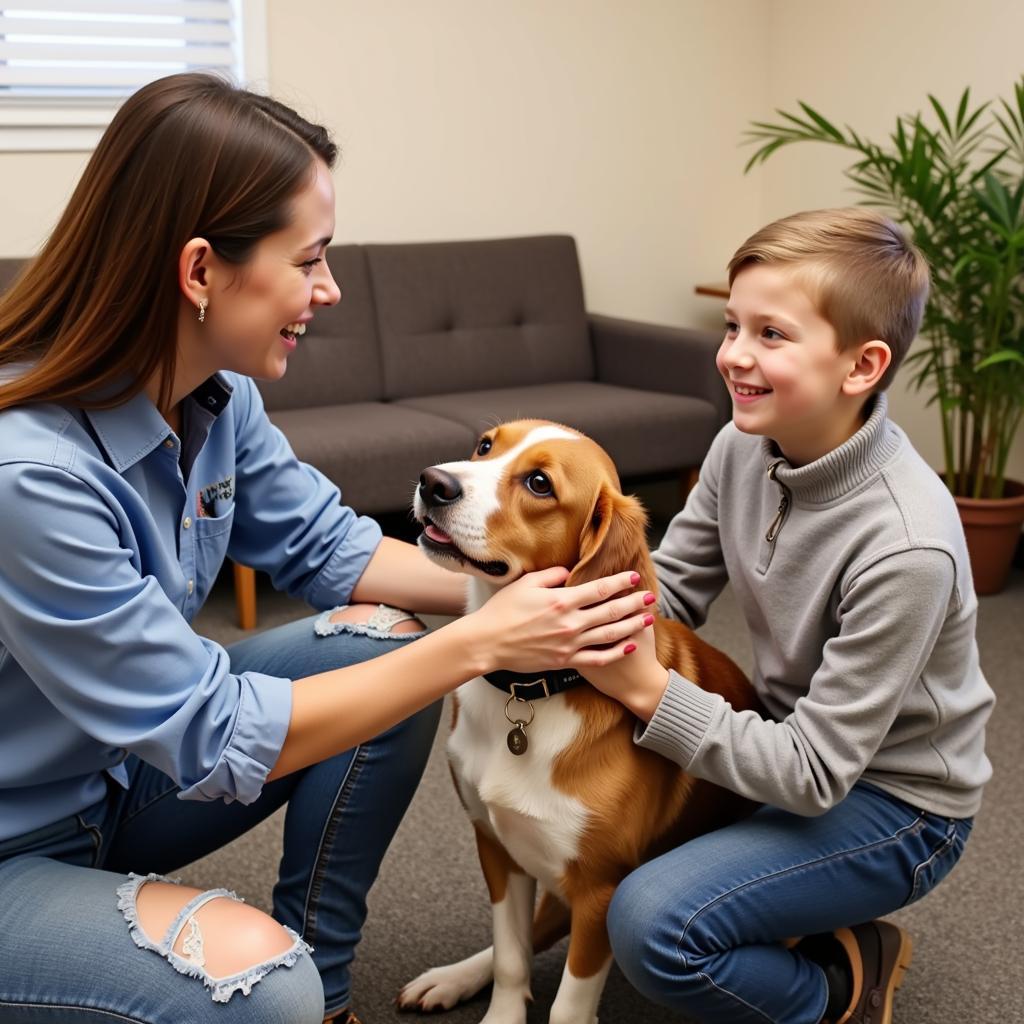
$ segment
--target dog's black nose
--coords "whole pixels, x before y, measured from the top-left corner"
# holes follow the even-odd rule
[[[436,467],[430,467],[421,473],[419,485],[419,493],[424,504],[429,508],[451,504],[460,498],[462,494],[462,489],[458,479],[451,474]]]

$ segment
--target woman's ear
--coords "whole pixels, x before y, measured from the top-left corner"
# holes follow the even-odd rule
[[[632,569],[640,573],[642,578],[639,586],[650,589],[654,581],[646,537],[647,516],[641,504],[635,497],[623,495],[606,483],[601,488],[590,517],[581,535],[579,559],[565,585],[574,585]]]
[[[196,237],[189,240],[182,249],[179,258],[179,284],[184,297],[198,309],[202,299],[209,301],[209,276],[212,248],[205,239]]]
[[[856,360],[843,382],[842,389],[845,394],[854,396],[863,394],[877,387],[880,380],[892,362],[892,351],[886,342],[876,339],[861,344],[855,351]]]

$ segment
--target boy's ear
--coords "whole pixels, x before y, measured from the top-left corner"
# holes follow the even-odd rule
[[[892,353],[888,343],[875,339],[861,344],[855,351],[856,361],[843,383],[843,392],[848,395],[858,395],[863,394],[875,388],[892,362]]]
[[[601,489],[589,519],[581,534],[579,559],[566,582],[567,587],[631,569],[636,570],[642,577],[639,586],[650,589],[654,581],[646,537],[647,515],[637,498],[620,494],[606,483]]]

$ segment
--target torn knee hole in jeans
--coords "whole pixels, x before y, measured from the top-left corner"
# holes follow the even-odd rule
[[[323,637],[344,633],[368,636],[379,639],[413,639],[426,633],[426,626],[410,612],[379,603],[371,612],[370,606],[358,605],[342,605],[324,612],[315,621],[314,630],[317,635]]]
[[[201,907],[215,899],[225,898],[244,903],[235,893],[225,889],[208,890],[197,895],[182,907],[160,940],[156,941],[147,934],[138,920],[138,893],[147,882],[161,882],[177,885],[179,881],[156,874],[142,876],[130,873],[127,881],[116,889],[117,905],[128,925],[130,936],[137,946],[161,955],[179,973],[200,980],[210,992],[213,1002],[226,1003],[238,991],[248,997],[253,986],[275,968],[293,966],[301,956],[312,952],[312,947],[290,928],[281,925],[292,941],[288,949],[266,960],[226,977],[213,977],[206,971],[206,953],[201,926],[196,916]],[[173,949],[182,933],[184,937],[180,954]]]

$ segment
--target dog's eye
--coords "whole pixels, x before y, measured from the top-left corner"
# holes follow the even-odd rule
[[[484,456],[489,453],[489,452],[493,446],[493,443],[490,438],[484,437],[479,442],[476,452],[477,455]]]
[[[536,495],[544,497],[553,495],[553,486],[549,477],[539,470],[531,472],[526,478],[525,482],[528,489]]]

